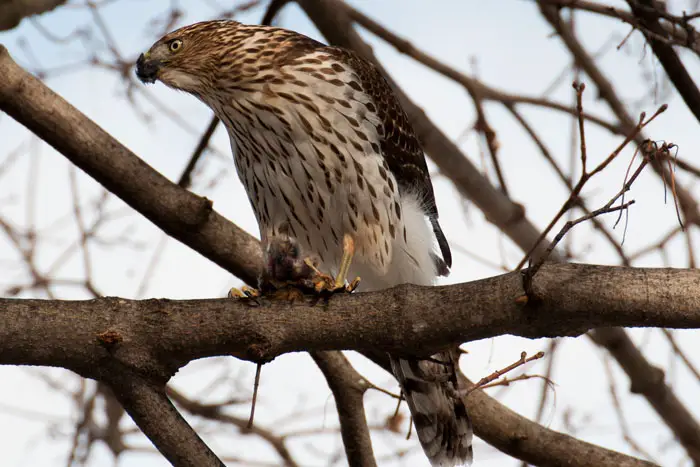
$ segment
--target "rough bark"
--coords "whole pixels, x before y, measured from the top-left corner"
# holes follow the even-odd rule
[[[380,350],[399,355],[429,355],[452,345],[507,334],[529,337],[577,336],[595,327],[622,326],[683,328],[700,328],[700,271],[681,269],[649,269],[571,264],[544,265],[534,279],[533,290],[535,297],[523,306],[519,298],[523,297],[521,273],[512,273],[472,282],[441,287],[399,286],[385,291],[332,297],[327,303],[218,299],[181,301],[105,298],[86,301],[61,301],[0,299],[0,363],[61,366],[100,380],[123,365],[142,375],[165,382],[177,368],[197,358],[231,354],[255,361],[266,361],[286,352],[322,350]]]
[[[49,11],[67,2],[66,0],[3,0],[0,4],[0,31],[12,29],[18,25],[23,18]]]

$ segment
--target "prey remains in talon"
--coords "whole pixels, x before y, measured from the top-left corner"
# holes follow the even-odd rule
[[[346,285],[346,278],[354,252],[354,242],[349,235],[345,236],[343,244],[343,255],[338,274],[335,278],[329,274],[321,272],[318,268],[319,260],[315,257],[303,255],[299,243],[293,238],[283,233],[270,238],[266,251],[266,265],[260,281],[260,291],[246,286],[242,290],[232,289],[229,293],[229,297],[242,298],[253,298],[262,296],[293,301],[302,298],[306,295],[326,298],[337,293],[351,293],[356,289],[360,281],[359,276]]]
[[[359,277],[346,286],[345,281],[354,250],[354,243],[349,235],[345,236],[343,248],[343,258],[341,262],[338,275],[334,278],[329,274],[323,273],[318,269],[319,259],[313,256],[304,256],[297,240],[289,235],[279,234],[270,239],[267,249],[267,267],[261,279],[261,288],[264,294],[272,291],[276,296],[290,288],[296,289],[304,295],[325,297],[338,293],[349,293],[355,290],[359,282]]]

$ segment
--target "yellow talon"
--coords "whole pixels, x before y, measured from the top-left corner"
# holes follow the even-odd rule
[[[228,293],[228,298],[233,298],[237,299],[244,298],[252,298],[259,297],[261,294],[259,290],[248,286],[244,286],[240,289],[236,288],[231,288]]]
[[[348,293],[353,292],[359,284],[360,278],[358,277],[354,279],[346,286],[347,277],[355,251],[355,245],[354,240],[349,234],[345,234],[343,240],[343,253],[338,273],[335,278],[327,274],[321,273],[310,260],[306,260],[306,264],[316,275],[313,279],[314,290],[319,294],[323,292],[335,293],[341,291]]]
[[[361,280],[360,277],[357,277],[351,281],[345,288],[346,292],[350,293],[352,292],[358,287]]]

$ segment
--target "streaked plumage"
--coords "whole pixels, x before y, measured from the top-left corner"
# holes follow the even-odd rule
[[[261,240],[264,247],[279,235],[292,237],[304,253],[318,258],[322,271],[338,271],[344,234],[351,234],[357,248],[349,275],[362,277],[361,290],[378,290],[404,283],[431,285],[438,274],[446,274],[451,263],[450,249],[439,226],[433,190],[422,149],[388,83],[373,66],[349,51],[324,45],[305,36],[284,29],[261,26],[249,26],[230,21],[212,21],[187,26],[160,39],[137,63],[137,73],[144,82],[159,80],[169,86],[193,94],[214,110],[228,130],[238,173],[246,189],[260,227]],[[450,466],[471,461],[471,427],[462,400],[456,397],[455,360],[451,352],[434,355],[434,361],[414,361],[392,358],[392,368],[406,395],[422,445],[433,465]],[[433,246],[436,239],[443,258],[435,254]]]

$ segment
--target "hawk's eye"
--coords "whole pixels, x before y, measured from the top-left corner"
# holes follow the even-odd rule
[[[169,49],[172,53],[176,53],[177,52],[181,49],[183,44],[182,40],[178,39],[175,39],[169,43]]]

